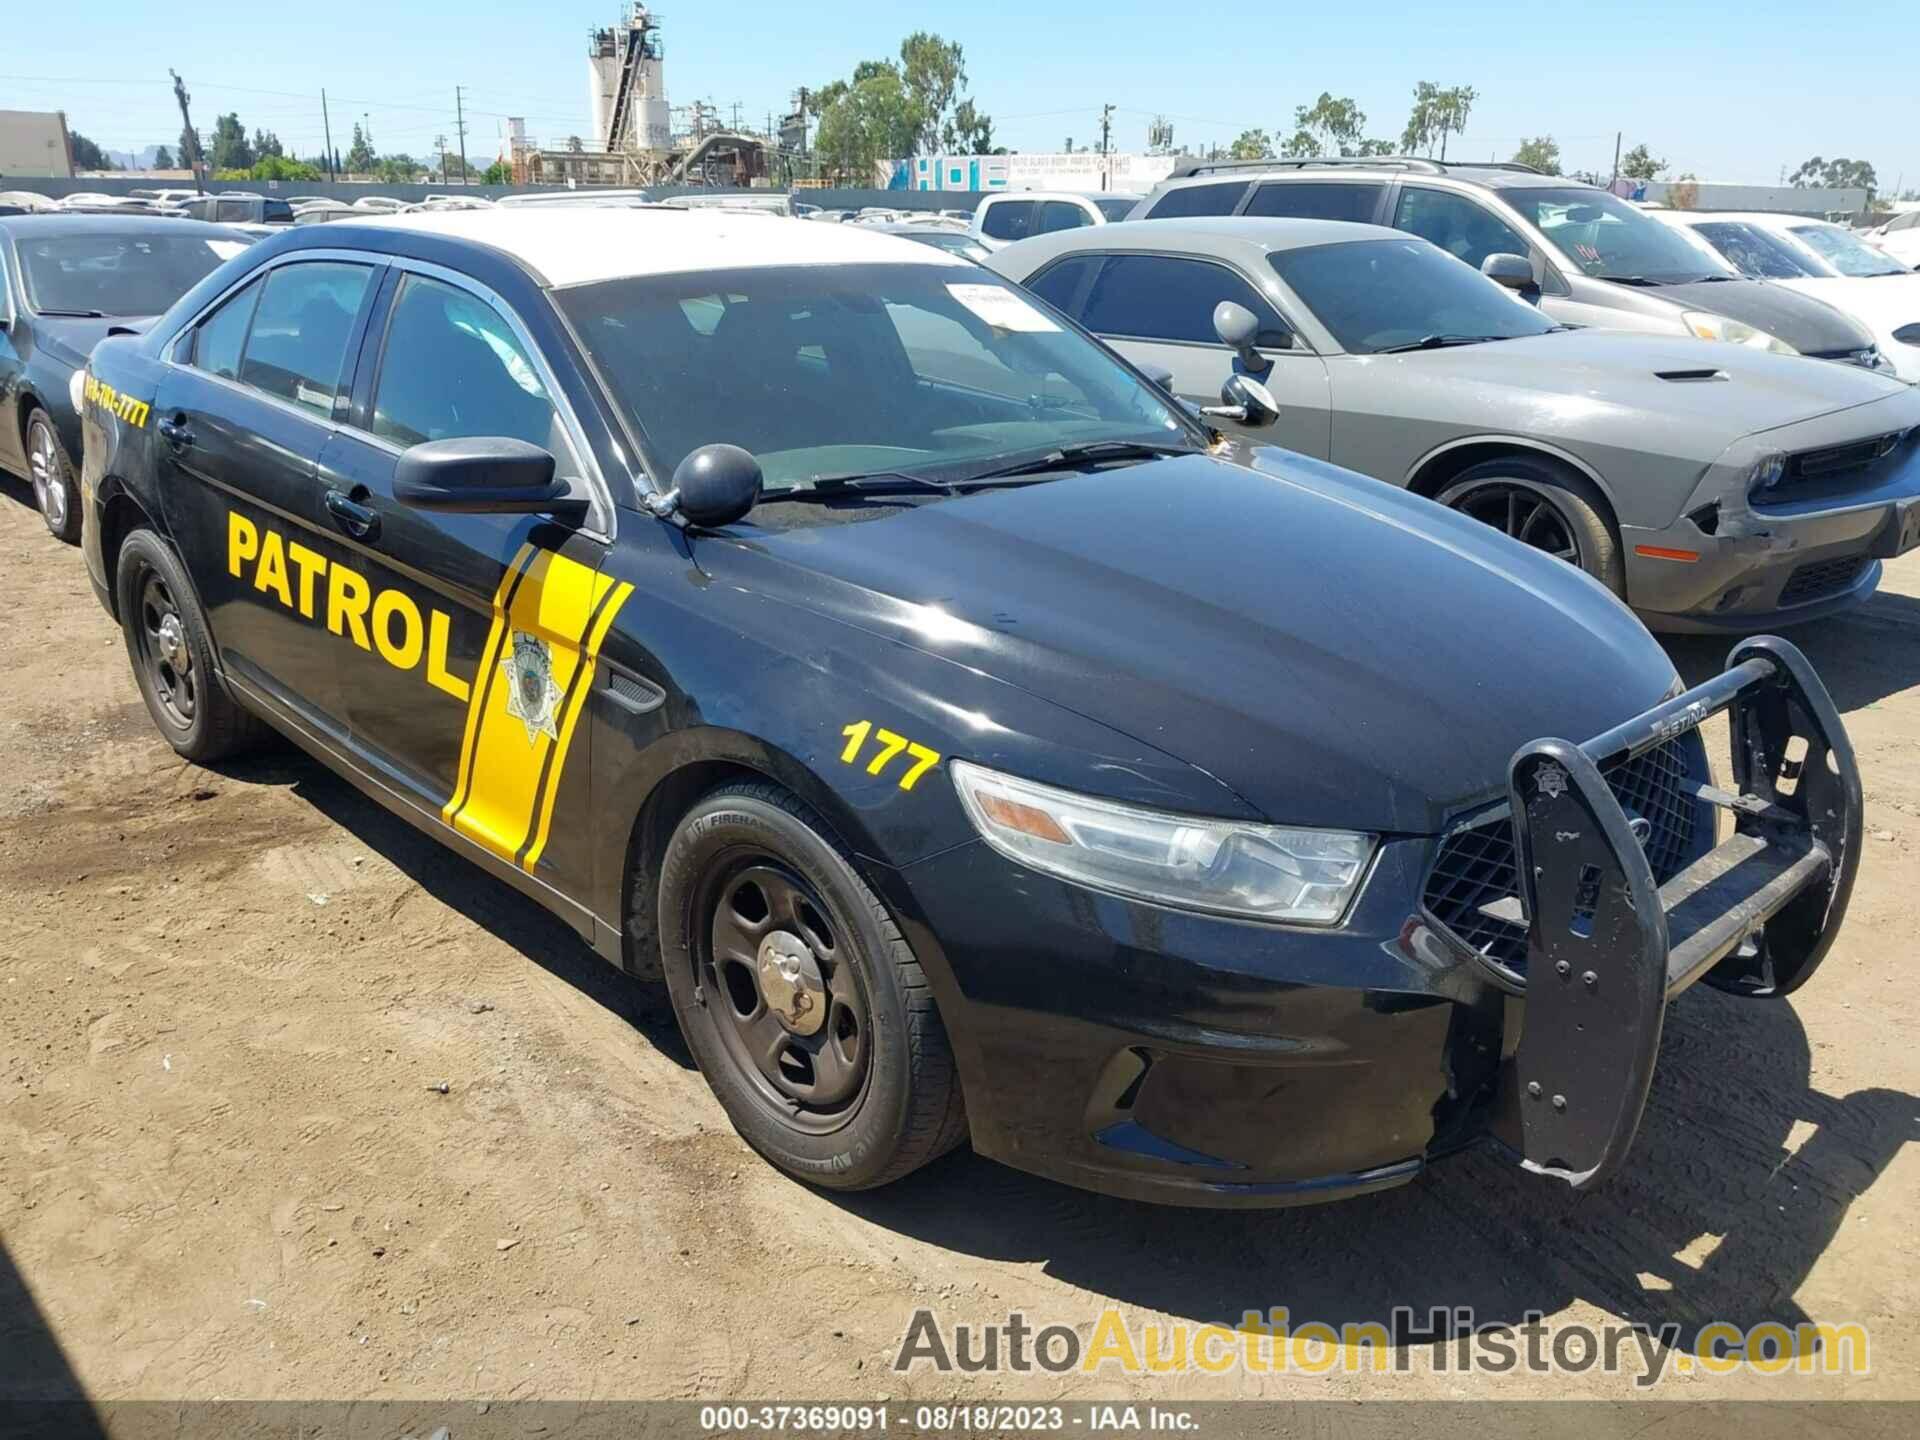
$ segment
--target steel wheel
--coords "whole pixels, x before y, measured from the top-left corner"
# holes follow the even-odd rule
[[[43,417],[36,415],[29,427],[28,444],[29,473],[35,502],[50,528],[57,534],[64,531],[67,523],[69,499],[55,435]]]
[[[817,1133],[837,1128],[858,1105],[869,1080],[871,1023],[868,1001],[853,963],[821,897],[795,872],[767,857],[755,857],[722,870],[704,898],[701,912],[709,916],[704,945],[696,958],[698,978],[720,1042],[739,1072],[786,1123]]]
[[[184,731],[192,728],[199,704],[199,683],[187,637],[182,612],[166,579],[149,568],[141,578],[138,611],[133,628],[139,661],[152,681],[154,695],[175,725]]]
[[[1450,500],[1453,508],[1514,538],[1575,565],[1584,567],[1585,560],[1576,526],[1545,491],[1525,482],[1497,480],[1478,485]]]

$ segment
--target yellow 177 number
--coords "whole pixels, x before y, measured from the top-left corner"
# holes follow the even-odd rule
[[[876,747],[865,767],[868,775],[879,776],[903,751],[912,761],[898,779],[899,789],[910,792],[924,774],[939,763],[942,757],[939,753],[885,728],[876,729],[870,720],[847,725],[842,732],[848,741],[839,759],[846,764],[856,764],[871,734]]]

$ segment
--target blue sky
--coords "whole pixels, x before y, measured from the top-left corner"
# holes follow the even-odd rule
[[[1255,126],[1283,132],[1295,106],[1327,90],[1357,99],[1375,135],[1398,137],[1416,81],[1474,85],[1481,95],[1456,154],[1506,158],[1521,135],[1554,134],[1569,168],[1609,168],[1616,129],[1702,178],[1764,183],[1816,153],[1869,159],[1887,187],[1920,187],[1920,93],[1912,72],[1920,47],[1920,11],[1910,6],[1815,5],[1808,0],[1530,7],[1509,1],[1214,9],[1204,27],[1183,7],[1124,0],[1055,0],[1039,7],[994,0],[888,7],[823,0],[664,4],[668,91],[675,106],[706,99],[762,124],[797,88],[845,75],[859,58],[893,54],[906,31],[926,27],[964,44],[975,99],[995,118],[999,142],[1028,151],[1096,141],[1100,104],[1116,104],[1115,146],[1139,150],[1152,114],[1167,114],[1181,143],[1197,148]],[[73,126],[113,149],[176,139],[167,65],[186,75],[203,132],[228,108],[304,153],[320,149],[319,88],[328,88],[338,148],[363,114],[380,149],[430,154],[436,134],[452,135],[454,85],[468,87],[469,158],[493,155],[508,114],[525,115],[535,136],[556,142],[586,128],[584,45],[588,27],[613,20],[617,1],[346,0],[306,7],[213,0],[162,5],[96,0],[76,8],[31,3],[10,19],[0,59],[0,108],[65,109]]]

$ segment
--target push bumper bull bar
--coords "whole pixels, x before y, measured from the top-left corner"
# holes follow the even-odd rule
[[[1650,1087],[1668,1001],[1697,980],[1748,998],[1785,997],[1805,982],[1825,957],[1844,918],[1862,843],[1862,792],[1855,758],[1830,695],[1798,648],[1777,637],[1755,637],[1736,646],[1723,673],[1582,744],[1543,738],[1520,749],[1510,765],[1510,784],[1522,913],[1528,929],[1528,983],[1523,1031],[1495,1114],[1493,1132],[1529,1169],[1590,1189],[1621,1164],[1634,1139]],[[1602,772],[1681,735],[1723,711],[1731,711],[1733,793],[1699,783],[1694,799],[1732,814],[1732,834],[1660,886],[1628,817]]]

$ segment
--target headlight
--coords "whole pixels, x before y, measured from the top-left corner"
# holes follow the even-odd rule
[[[72,372],[69,384],[69,394],[73,410],[77,416],[83,412],[83,406],[85,371],[83,367]]]
[[[1683,321],[1691,334],[1698,338],[1725,342],[1791,356],[1800,353],[1792,346],[1772,335],[1739,321],[1713,313],[1688,311],[1683,313]]]
[[[1787,456],[1776,453],[1764,457],[1755,464],[1749,474],[1748,491],[1749,497],[1759,497],[1779,483],[1786,470]]]
[[[1187,816],[1136,808],[1007,776],[956,760],[949,767],[964,808],[984,839],[998,851],[1025,865],[1091,887],[1174,907],[1260,920],[1325,925],[1339,921],[1362,880],[1376,840],[1373,835],[1301,829]]]

